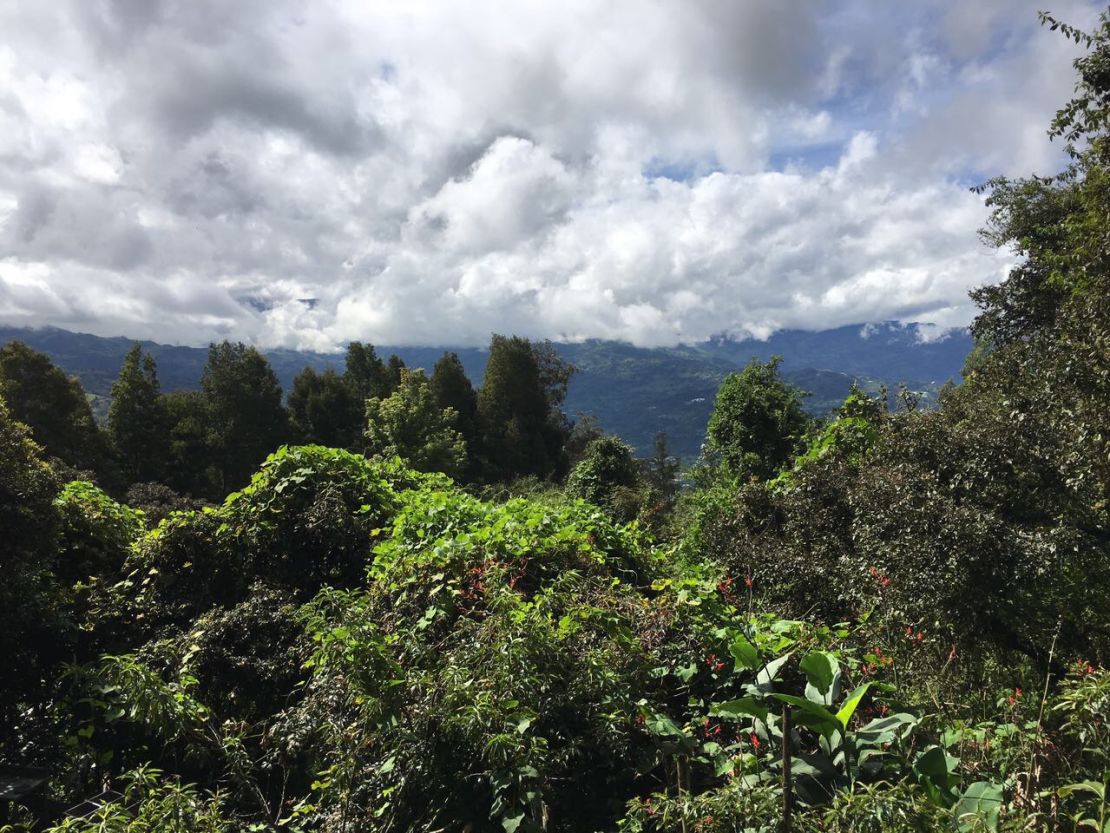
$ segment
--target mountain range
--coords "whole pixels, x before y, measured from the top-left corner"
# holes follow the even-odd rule
[[[856,325],[814,332],[783,329],[764,340],[719,339],[699,344],[665,348],[643,348],[620,342],[595,340],[554,345],[562,357],[578,368],[569,385],[566,408],[570,415],[593,414],[605,429],[647,454],[657,431],[667,432],[672,452],[690,461],[698,454],[718,386],[725,376],[752,360],[783,356],[782,375],[807,393],[806,408],[814,415],[825,414],[841,402],[853,383],[874,394],[885,387],[891,394],[903,383],[929,404],[945,381],[957,380],[972,343],[965,330],[953,330],[936,339],[920,325],[891,323]],[[96,413],[103,416],[122,359],[134,341],[124,337],[103,337],[52,328],[32,329],[0,326],[0,345],[17,339],[44,353],[68,373],[77,376],[92,399]],[[155,357],[163,391],[197,388],[207,357],[207,348],[142,342],[143,347]],[[376,346],[380,355],[398,354],[408,366],[430,368],[446,349],[457,353],[475,385],[480,384],[486,361],[485,348],[386,346]],[[288,391],[296,374],[305,367],[342,370],[344,355],[279,349],[266,352],[284,390]]]

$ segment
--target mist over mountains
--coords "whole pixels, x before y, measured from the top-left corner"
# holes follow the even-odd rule
[[[838,405],[854,382],[874,394],[884,385],[892,392],[903,383],[929,402],[946,381],[958,378],[972,341],[964,330],[953,330],[939,338],[927,339],[921,326],[885,323],[877,325],[856,325],[815,332],[788,330],[777,332],[764,341],[724,339],[670,348],[640,348],[622,342],[597,340],[556,344],[559,353],[578,369],[569,386],[566,407],[570,415],[594,414],[606,431],[616,434],[643,453],[649,449],[657,431],[667,432],[673,452],[689,461],[698,454],[717,388],[724,377],[753,359],[782,355],[784,376],[808,393],[806,408],[817,416]],[[126,350],[135,342],[125,337],[108,338],[51,328],[33,329],[0,326],[0,344],[17,339],[50,356],[63,370],[79,378],[100,414],[104,411]],[[207,356],[207,348],[167,345],[143,340],[143,347],[155,357],[163,391],[197,388]],[[430,368],[446,349],[457,353],[473,382],[480,385],[487,357],[485,348],[439,346],[425,347],[377,345],[379,355],[398,354],[408,366]],[[278,349],[266,353],[286,393],[294,376],[305,367],[342,370],[343,355]]]

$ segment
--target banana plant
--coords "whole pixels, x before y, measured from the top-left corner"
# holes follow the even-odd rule
[[[782,746],[782,710],[790,708],[793,725],[790,740],[792,755],[791,773],[794,791],[803,802],[813,804],[825,801],[839,789],[848,788],[860,778],[871,780],[882,774],[890,764],[890,748],[903,740],[917,723],[917,717],[903,713],[881,717],[855,729],[850,728],[854,717],[870,686],[866,682],[846,694],[842,692],[842,671],[835,655],[824,651],[810,651],[798,662],[806,680],[803,696],[778,690],[780,675],[792,653],[764,663],[749,642],[742,636],[735,641],[731,651],[738,663],[755,672],[754,682],[745,685],[743,697],[710,706],[711,715],[723,718],[752,721],[752,732]],[[780,766],[771,761],[769,770]]]

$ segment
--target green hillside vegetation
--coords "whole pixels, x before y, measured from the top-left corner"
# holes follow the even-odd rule
[[[877,396],[885,386],[893,403],[901,384],[916,392],[925,404],[935,404],[937,392],[948,380],[957,379],[972,344],[965,330],[955,330],[939,341],[921,341],[921,328],[889,325],[878,327],[846,327],[814,333],[791,331],[778,332],[765,341],[717,341],[693,347],[642,348],[619,342],[594,340],[552,345],[562,359],[577,369],[567,389],[566,412],[573,418],[589,414],[642,454],[648,454],[657,433],[667,433],[674,452],[690,463],[699,455],[715,391],[725,377],[756,358],[765,362],[777,355],[783,356],[783,375],[808,394],[803,405],[811,416],[824,416],[837,407],[854,384]],[[124,338],[103,338],[48,328],[38,330],[0,327],[0,342],[19,341],[46,355],[66,373],[77,376],[88,395],[97,420],[105,421],[111,402],[111,390],[123,361],[135,343]],[[291,411],[306,385],[329,385],[328,372],[341,377],[352,356],[287,350],[272,350],[264,353],[285,392]],[[156,361],[161,387],[166,392],[198,390],[207,359],[207,349],[141,342],[142,350]],[[444,355],[455,355],[472,385],[480,385],[489,355],[488,348],[378,347],[373,356],[397,355],[406,366],[431,372]],[[314,378],[297,381],[307,367]],[[333,403],[341,411],[348,403]]]
[[[10,623],[0,634],[6,672],[0,679],[0,780],[22,766],[41,770],[39,793],[4,805],[9,831],[322,831],[725,833],[729,831],[1110,831],[1110,179],[1110,17],[1091,36],[1045,17],[1047,25],[1089,47],[1077,64],[1077,93],[1052,124],[1073,160],[1061,177],[989,182],[990,242],[1015,249],[1021,260],[1004,283],[975,291],[977,349],[963,385],[945,387],[933,409],[907,391],[896,404],[854,388],[829,418],[815,422],[776,359],[756,359],[719,386],[701,459],[683,476],[663,434],[647,456],[564,411],[571,368],[546,344],[495,336],[482,386],[469,388],[458,356],[444,355],[428,376],[356,343],[342,373],[304,372],[286,408],[271,364],[248,346],[213,345],[200,391],[161,393],[156,366],[137,346],[119,374],[107,427],[97,430],[77,386],[42,356],[17,345],[0,352],[0,599]]]

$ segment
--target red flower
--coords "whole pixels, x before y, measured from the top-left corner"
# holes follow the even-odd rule
[[[745,578],[745,583],[746,587],[750,590],[752,588],[753,582],[751,577],[750,575]]]
[[[750,741],[753,748],[757,753],[761,748],[762,744],[757,735],[753,733],[750,736]]]

